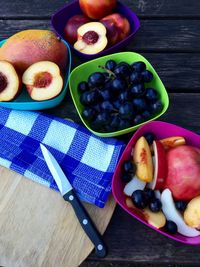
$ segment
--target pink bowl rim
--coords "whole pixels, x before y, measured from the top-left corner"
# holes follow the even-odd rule
[[[187,131],[188,132],[189,132],[195,136],[198,136],[200,139],[200,135],[197,134],[192,131],[189,130],[175,124],[160,121],[156,120],[157,121],[152,121],[147,123],[143,125],[137,130],[133,133],[133,135],[126,146],[116,167],[115,173],[114,173],[112,181],[112,193],[116,201],[121,207],[124,210],[130,215],[140,222],[146,226],[167,237],[178,242],[189,245],[200,245],[200,235],[198,236],[199,238],[199,242],[194,242],[193,239],[197,237],[186,237],[191,240],[190,241],[189,243],[188,241],[179,239],[176,235],[170,235],[167,233],[151,225],[147,222],[143,220],[138,216],[131,212],[130,209],[129,209],[120,202],[116,194],[114,187],[116,171],[117,171],[121,162],[121,160],[126,152],[126,148],[131,144],[133,139],[137,133],[141,131],[147,125],[160,124],[170,125],[173,127],[179,128]],[[181,235],[181,236],[183,235],[179,234],[177,235]]]

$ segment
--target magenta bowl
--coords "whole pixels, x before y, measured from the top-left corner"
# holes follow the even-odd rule
[[[114,12],[120,13],[121,14],[127,18],[130,24],[131,28],[131,32],[129,36],[120,42],[94,55],[88,55],[80,52],[75,49],[74,49],[72,45],[70,45],[71,50],[81,59],[85,61],[89,60],[109,54],[111,54],[117,52],[121,50],[128,45],[128,44],[133,38],[135,34],[138,30],[140,26],[140,23],[138,18],[134,12],[129,8],[125,5],[119,1],[118,0],[116,8]],[[76,0],[64,6],[53,15],[51,19],[51,23],[53,28],[56,33],[60,38],[65,39],[64,34],[64,28],[67,21],[73,16],[78,14],[82,14],[82,12],[79,6],[79,1]]]
[[[151,225],[146,222],[142,217],[139,212],[135,211],[127,206],[125,202],[126,197],[124,193],[123,194],[123,189],[125,184],[121,181],[120,177],[122,173],[122,166],[125,161],[130,159],[132,149],[139,137],[143,135],[148,132],[154,133],[157,139],[161,139],[166,138],[172,136],[181,136],[185,138],[188,145],[196,146],[196,147],[200,148],[200,136],[188,130],[178,126],[168,123],[157,121],[146,123],[146,124],[138,129],[133,136],[127,145],[123,153],[117,166],[113,177],[112,186],[112,191],[115,199],[120,206],[128,213],[133,217],[142,223],[148,226],[161,234],[179,242],[192,245],[196,245],[200,244],[200,236],[194,237],[186,237],[180,234],[171,235],[160,229],[158,229]]]

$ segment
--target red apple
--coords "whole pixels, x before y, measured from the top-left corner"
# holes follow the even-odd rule
[[[116,5],[117,0],[79,0],[79,4],[82,11],[82,12],[90,18],[93,19],[100,19],[107,15],[111,14],[113,11]]]
[[[159,141],[155,141],[153,142],[154,158],[154,177],[152,182],[151,182],[149,187],[154,190],[154,189],[157,190],[161,189],[165,186],[164,185],[167,175],[167,165],[166,154],[164,148],[160,142]]]
[[[77,40],[78,38],[77,31],[79,27],[86,23],[90,22],[90,19],[84,15],[80,14],[78,15],[76,15],[70,18],[67,22],[64,29],[65,38],[70,44],[74,44]]]
[[[191,146],[183,145],[184,146],[179,146],[169,150],[167,153],[168,173],[165,184],[165,188],[169,188],[172,192],[174,198],[178,200],[190,200],[196,196],[200,195],[200,149]]]
[[[107,30],[107,34],[108,40],[110,45],[113,45],[127,37],[130,33],[130,24],[128,20],[123,16],[121,14],[115,13],[113,14],[112,14],[103,18],[100,22],[103,23]]]

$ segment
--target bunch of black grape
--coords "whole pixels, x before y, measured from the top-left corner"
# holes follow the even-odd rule
[[[91,128],[95,131],[106,133],[117,131],[137,125],[148,120],[158,114],[162,110],[163,106],[159,98],[159,93],[153,88],[147,86],[154,78],[152,72],[148,71],[144,62],[140,61],[130,64],[123,62],[117,64],[113,59],[106,62],[105,66],[98,66],[104,69],[105,72],[95,72],[90,75],[87,82],[85,81],[79,83],[78,88],[80,95],[80,101],[83,106],[84,104],[84,109],[82,113],[83,118],[88,121]]]

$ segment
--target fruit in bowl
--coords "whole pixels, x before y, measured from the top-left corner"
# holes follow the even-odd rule
[[[197,179],[194,180],[193,172],[189,172],[192,170],[200,175],[200,170],[198,170],[198,164],[196,160],[199,149],[199,143],[200,137],[182,128],[159,122],[153,122],[145,125],[139,129],[130,141],[125,150],[115,172],[113,180],[113,192],[116,199],[128,212],[146,224],[155,228],[160,232],[176,240],[183,242],[187,242],[191,244],[196,244],[200,242],[200,214],[200,191]],[[150,183],[148,180],[144,181],[141,176],[136,172],[141,159],[147,166],[149,159],[149,153],[146,153],[147,149],[147,143],[151,152],[151,159],[153,163],[153,179]],[[157,177],[160,169],[162,169],[165,163],[165,173],[163,172],[161,181]],[[180,190],[181,194],[181,198],[177,199],[175,188]],[[172,187],[169,188],[171,180],[176,180],[177,187],[173,186],[174,182],[172,182]],[[141,141],[143,145],[146,138],[145,149],[140,147]],[[187,166],[183,158],[190,161]],[[190,193],[193,192],[196,184],[196,194]],[[122,188],[118,193],[117,187]],[[169,176],[173,176],[169,183]],[[144,169],[143,176],[146,172],[145,167]],[[154,187],[151,186],[154,180]],[[139,158],[134,156],[139,154]],[[164,215],[165,220],[161,219]],[[181,191],[181,185],[184,189]],[[150,210],[152,214],[147,213]],[[176,134],[180,132],[180,136]],[[178,182],[182,180],[182,184]],[[169,133],[174,134],[170,136]],[[185,154],[188,154],[187,158]],[[151,128],[152,132],[149,131]]]
[[[107,60],[104,66],[99,66],[99,71],[92,73],[86,81],[81,81],[78,85],[78,89],[80,101],[83,107],[82,114],[83,117],[94,131],[105,133],[113,132],[128,128],[141,123],[151,118],[160,112],[163,108],[163,103],[161,102],[159,94],[156,89],[148,87],[148,83],[154,79],[152,72],[148,70],[145,63],[138,61],[131,64],[124,62],[117,63],[115,60]],[[148,73],[150,79],[143,78],[143,73]]]
[[[48,61],[42,61],[33,64],[25,71],[22,77],[22,81],[26,86],[28,92],[31,98],[38,101],[42,101],[46,100],[51,99],[59,95],[63,87],[63,79],[61,75],[61,72],[59,68],[55,63]]]
[[[109,46],[111,46],[121,41],[129,35],[131,30],[129,21],[122,15],[118,13],[115,13],[102,18],[100,22],[106,27],[107,33],[108,43],[109,41]]]
[[[68,20],[66,24],[64,29],[65,37],[66,41],[73,45],[77,40],[78,39],[78,35],[77,31],[79,27],[86,23],[90,22],[90,19],[84,15],[82,14],[77,14],[79,15],[75,15]]]
[[[188,201],[200,194],[200,150],[194,146],[183,145],[170,150],[169,150],[167,154],[168,170],[168,174],[166,180],[166,187],[172,191],[174,197],[178,200],[184,200]]]
[[[19,32],[13,35],[4,43],[0,49],[0,60],[5,60],[11,63],[20,74],[22,75],[25,70],[31,65],[37,62],[42,61],[51,61],[55,63],[60,67],[62,71],[65,71],[68,56],[68,52],[66,47],[62,41],[58,39],[56,35],[52,31],[46,30],[38,30],[30,29],[32,30],[27,30]]]
[[[176,168],[178,163],[182,166],[182,163],[177,156],[173,156],[174,165],[165,159],[167,159],[164,154],[164,145],[163,150],[159,149],[155,149],[157,144],[162,145],[162,140],[153,140],[153,149],[154,154],[150,155],[150,146],[152,142],[152,139],[148,137],[153,135],[150,133],[146,133],[147,141],[143,135],[137,140],[133,149],[133,158],[128,161],[130,166],[135,169],[134,176],[130,171],[123,167],[121,179],[125,182],[124,193],[126,196],[126,203],[129,209],[141,209],[141,213],[144,219],[150,224],[157,228],[162,228],[170,234],[175,234],[178,232],[185,236],[192,237],[199,236],[200,232],[195,229],[196,223],[188,225],[189,218],[192,218],[187,214],[197,214],[196,208],[200,213],[200,207],[197,209],[199,200],[191,200],[189,209],[185,204],[183,210],[180,200],[177,205],[172,195],[175,192],[169,190],[167,182],[167,173],[172,176],[173,172],[177,174]],[[149,163],[153,161],[153,156],[158,157],[156,158],[162,157],[162,159],[168,163],[167,168],[171,168],[171,173],[169,173],[165,167],[166,174],[163,173],[163,184],[157,182],[157,177],[152,178],[152,172],[159,174],[159,169],[162,169],[162,165],[154,166],[154,170]],[[179,150],[186,149],[187,145],[182,145],[175,143],[173,148],[165,151],[167,155],[174,151]],[[156,180],[155,183],[160,194],[156,195],[156,191],[149,189],[149,182],[152,182],[152,179]],[[184,195],[182,199],[189,194],[191,185],[188,182],[184,187]],[[182,172],[180,173],[180,177],[184,178],[187,173],[187,167],[186,169],[186,173]],[[128,179],[123,179],[129,174],[130,179],[127,184]],[[197,163],[190,163],[191,169]],[[152,213],[162,212],[157,216]],[[190,181],[194,178],[189,176],[187,177]],[[186,209],[184,216],[180,213],[180,209],[182,213]],[[126,161],[123,166],[127,166],[127,161]],[[148,144],[147,140],[151,140],[151,142]],[[197,193],[200,195],[200,188]],[[143,164],[141,170],[141,160]],[[144,176],[146,184],[144,186]],[[148,210],[152,212],[150,216]],[[165,215],[166,220],[162,219]],[[146,170],[150,171],[148,174]],[[172,179],[176,180],[173,176]],[[134,182],[135,179],[138,183]],[[167,142],[166,138],[164,142]],[[193,227],[189,226],[193,224]],[[141,186],[143,184],[143,189]],[[132,200],[132,205],[130,204]],[[191,198],[190,193],[189,197]]]
[[[20,93],[21,89],[21,79],[12,64],[6,61],[0,61],[0,101],[10,101],[12,100]]]
[[[129,21],[125,16],[117,12],[118,10],[115,9],[117,0],[102,1],[80,0],[79,2],[80,8],[83,13],[75,15],[69,18],[66,22],[64,29],[64,36],[67,41],[72,45],[75,50],[87,55],[94,55],[101,52],[106,49],[120,42],[130,35],[131,31],[131,26]],[[92,22],[91,19],[98,20]],[[135,25],[132,25],[133,29]],[[125,14],[125,12],[122,13]]]
[[[90,22],[85,24],[78,28],[77,32],[78,34],[78,38],[74,45],[74,48],[79,51],[86,54],[94,54],[98,53],[104,49],[107,46],[106,29],[103,24],[102,24],[98,22]]]
[[[89,18],[94,19],[100,19],[107,15],[112,13],[116,6],[116,0],[79,0],[80,7],[84,14],[88,16]]]

